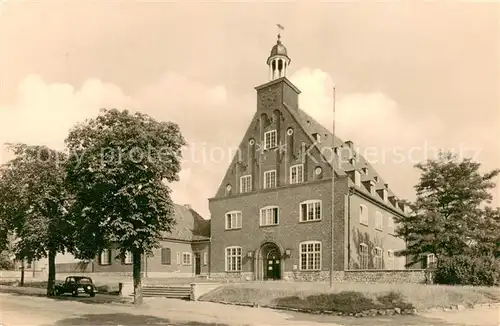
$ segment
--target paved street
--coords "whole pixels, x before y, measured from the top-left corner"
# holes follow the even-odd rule
[[[303,326],[336,325],[453,325],[499,326],[499,310],[494,308],[457,312],[448,312],[434,313],[423,316],[406,316],[371,318],[348,318],[312,315],[275,311],[268,309],[230,306],[201,302],[193,302],[171,299],[145,299],[145,303],[141,308],[123,304],[95,303],[95,301],[84,298],[65,300],[56,300],[39,297],[23,296],[14,294],[0,293],[1,313],[1,321],[4,326],[73,326],[96,325],[118,326],[155,325],[197,326],[252,325],[299,325]]]

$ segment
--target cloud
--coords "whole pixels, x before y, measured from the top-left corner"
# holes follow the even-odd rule
[[[418,181],[419,173],[413,166],[418,162],[435,157],[440,149],[450,150],[464,157],[471,157],[483,163],[484,170],[494,169],[500,158],[497,139],[487,136],[495,133],[495,126],[481,126],[469,125],[465,127],[456,128],[452,121],[441,121],[438,116],[430,115],[411,116],[388,95],[381,92],[343,94],[341,86],[336,85],[336,98],[336,135],[343,140],[352,140],[360,154],[370,161],[385,180],[400,197],[414,198],[413,186]],[[333,130],[333,82],[331,76],[321,70],[305,68],[298,71],[290,79],[302,91],[300,101],[301,108],[329,129]]]
[[[12,105],[0,107],[0,142],[19,142],[43,144],[55,148],[62,148],[64,140],[70,128],[79,122],[97,115],[100,108],[126,108],[143,112],[163,121],[173,121],[178,123],[189,144],[185,150],[180,181],[171,185],[173,200],[180,204],[190,204],[204,216],[209,217],[207,199],[213,196],[256,109],[255,94],[250,87],[248,94],[232,94],[222,85],[205,85],[176,74],[166,73],[158,79],[130,94],[124,94],[119,86],[103,82],[97,79],[89,79],[79,88],[63,83],[48,83],[37,76],[29,76],[20,84],[18,101]],[[446,124],[432,116],[410,117],[398,103],[387,94],[381,92],[345,94],[337,84],[336,113],[336,133],[343,140],[352,140],[360,151],[373,148],[378,154],[372,162],[384,179],[400,197],[413,198],[413,185],[418,179],[418,172],[412,167],[415,162],[425,158],[425,151],[432,153],[433,147],[459,148],[463,135],[474,129],[446,128]],[[289,78],[301,89],[300,107],[328,128],[332,130],[333,84],[331,76],[321,70],[304,68]],[[479,157],[489,167],[499,160],[498,151],[493,150],[495,143],[489,136],[489,130],[483,128],[483,133],[469,133],[464,144],[470,147],[481,145],[486,148]],[[406,160],[398,162],[395,148],[406,154]],[[5,162],[6,156],[0,152],[0,162]],[[408,157],[411,150],[414,157]]]

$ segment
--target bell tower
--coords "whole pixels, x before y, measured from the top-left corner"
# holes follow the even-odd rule
[[[281,43],[281,36],[282,35],[278,34],[276,43],[271,50],[270,55],[267,60],[267,64],[269,67],[269,81],[281,78],[287,76],[287,69],[291,61],[287,54],[287,50],[285,46]]]

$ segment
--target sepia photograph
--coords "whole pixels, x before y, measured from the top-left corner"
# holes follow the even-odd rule
[[[279,326],[425,325],[446,326],[500,326],[500,1],[441,0],[247,1],[87,0],[0,0],[0,326]]]

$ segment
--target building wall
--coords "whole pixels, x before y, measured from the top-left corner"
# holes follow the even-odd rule
[[[388,217],[394,216],[394,213],[387,209],[366,199],[355,193],[350,196],[350,212],[349,227],[350,233],[349,246],[350,260],[349,269],[360,269],[360,244],[364,243],[368,245],[369,265],[370,270],[375,267],[373,261],[374,255],[373,248],[378,247],[383,249],[384,268],[389,268],[387,261],[387,254],[388,250],[392,250],[396,252],[405,248],[405,241],[388,232]],[[367,226],[360,223],[360,219],[359,208],[362,203],[368,208],[368,224]],[[375,216],[377,211],[381,212],[383,217],[383,231],[377,230],[375,226]],[[406,261],[405,257],[394,257],[395,263],[395,269],[405,269],[405,265]]]
[[[171,258],[170,264],[162,264],[161,257],[161,248],[156,249],[153,252],[153,256],[148,257],[147,262],[147,273],[148,277],[160,276],[169,276],[173,277],[177,276],[182,277],[190,277],[195,275],[195,253],[200,253],[201,271],[200,275],[207,275],[210,261],[209,256],[205,265],[204,256],[205,253],[209,254],[210,245],[208,241],[203,243],[192,243],[185,241],[179,241],[171,240],[169,241],[161,241],[161,247],[164,248],[170,248]],[[183,264],[182,255],[184,253],[191,253],[191,264],[187,265]],[[178,252],[180,255],[180,260],[177,259]],[[168,273],[173,275],[164,275]]]
[[[211,276],[225,272],[225,248],[231,246],[242,246],[242,272],[249,276],[254,270],[254,259],[247,256],[248,251],[257,251],[264,242],[269,241],[277,243],[283,250],[290,249],[291,255],[283,260],[283,272],[296,272],[285,274],[292,278],[301,278],[298,271],[299,261],[299,242],[315,240],[322,242],[322,271],[329,271],[331,259],[331,180],[322,180],[299,185],[291,185],[276,189],[268,189],[258,192],[211,200],[209,204],[212,217]],[[336,184],[336,198],[335,257],[334,264],[335,270],[344,270],[344,205],[347,186],[347,178],[339,178]],[[300,202],[313,199],[322,200],[322,221],[299,222]],[[279,225],[273,226],[260,226],[260,208],[269,205],[279,205]],[[242,210],[242,228],[234,230],[225,230],[225,213],[234,210]],[[322,274],[318,272],[303,272],[307,274]]]

